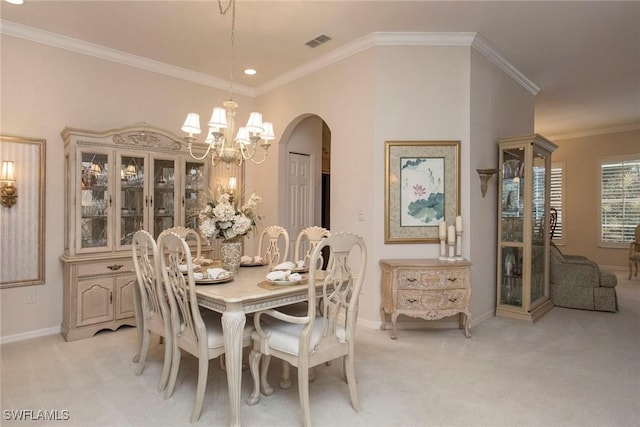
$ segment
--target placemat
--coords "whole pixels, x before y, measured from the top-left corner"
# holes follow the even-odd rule
[[[281,289],[285,287],[298,286],[305,285],[306,287],[307,280],[303,280],[298,283],[289,285],[276,285],[266,280],[265,281],[259,282],[257,286],[263,288],[263,289],[272,290]]]

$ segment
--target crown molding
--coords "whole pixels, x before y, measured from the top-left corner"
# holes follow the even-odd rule
[[[229,90],[230,81],[201,73],[124,52],[74,38],[42,30],[32,27],[0,19],[0,32],[7,35],[39,43],[93,57],[129,66],[199,84],[222,90]],[[255,90],[245,85],[233,84],[234,92],[246,96],[255,97]]]
[[[637,131],[640,130],[640,122],[639,122],[616,126],[590,130],[586,131],[576,132],[552,136],[547,139],[554,140],[565,140],[569,139],[580,138],[603,135],[616,133]]]
[[[340,47],[322,56],[288,72],[254,89],[246,85],[234,84],[234,91],[245,96],[254,97],[268,92],[358,53],[375,46],[471,46],[535,96],[540,89],[476,32],[443,33],[439,32],[403,32],[397,33],[375,32]],[[0,19],[0,32],[7,35],[106,60],[222,90],[228,90],[231,83],[227,80],[175,66],[70,37],[42,30],[32,27]]]

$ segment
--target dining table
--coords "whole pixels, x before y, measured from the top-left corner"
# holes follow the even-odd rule
[[[242,375],[243,339],[243,332],[246,322],[246,315],[267,309],[274,308],[308,300],[308,283],[279,285],[266,281],[266,276],[271,270],[270,266],[259,265],[248,267],[241,266],[238,272],[233,274],[233,280],[225,283],[204,285],[196,283],[196,292],[199,306],[222,314],[222,326],[224,338],[226,367],[229,394],[230,414],[230,426],[240,426],[241,388]],[[317,282],[317,296],[322,293],[322,280]],[[322,274],[316,274],[316,279],[321,279]]]

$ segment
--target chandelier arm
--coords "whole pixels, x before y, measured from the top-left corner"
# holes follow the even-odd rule
[[[257,146],[255,145],[254,144],[252,152],[249,156],[245,156],[245,149],[248,153],[248,149],[246,149],[242,145],[241,148],[241,152],[242,156],[245,160],[250,161],[255,164],[259,165],[265,162],[267,158],[268,154],[268,150],[264,150],[264,156],[262,160],[258,161],[254,160],[254,158],[257,153]]]
[[[209,153],[211,149],[211,145],[213,144],[209,144],[207,149],[205,153],[200,157],[197,156],[193,153],[192,148],[192,142],[190,141],[188,141],[188,146],[189,152],[192,158],[198,160],[202,160],[206,158]]]

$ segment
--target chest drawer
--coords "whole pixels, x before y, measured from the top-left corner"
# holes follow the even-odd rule
[[[92,263],[85,263],[77,265],[77,277],[107,275],[117,273],[130,273],[134,272],[133,259],[118,259],[114,260],[97,261]]]
[[[397,308],[401,310],[418,310],[422,311],[427,310],[461,309],[467,307],[467,292],[463,289],[451,289],[447,290],[427,292],[411,290],[399,290],[397,297]]]
[[[398,269],[397,274],[397,289],[417,289],[432,290],[455,289],[466,289],[468,281],[467,273],[467,269],[433,270],[405,269]]]

